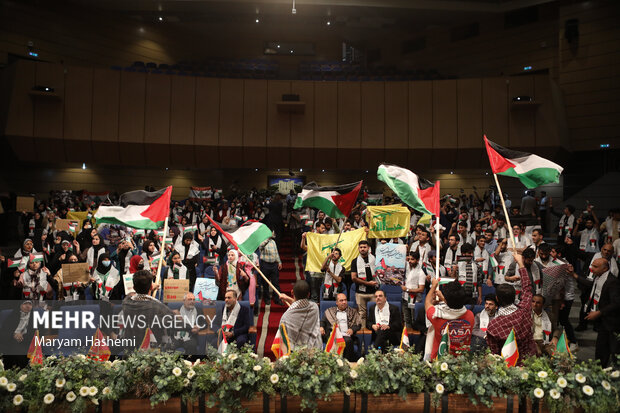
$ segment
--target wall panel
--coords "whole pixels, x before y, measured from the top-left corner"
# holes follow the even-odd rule
[[[291,93],[300,95],[300,101],[305,102],[305,108],[304,113],[299,114],[295,113],[291,115],[291,147],[314,148],[314,82],[308,81],[293,81],[291,85]]]
[[[360,148],[361,142],[361,89],[360,82],[338,82],[338,137],[337,148],[357,149]]]
[[[508,137],[508,97],[506,79],[502,78],[486,78],[482,80],[483,124],[483,132],[491,140],[501,145],[508,146],[509,142]]]
[[[482,144],[482,83],[480,79],[462,79],[457,81],[458,131],[458,148],[479,148]]]
[[[433,90],[433,148],[455,148],[458,140],[457,115],[456,80],[444,80],[440,81],[434,81]]]
[[[34,135],[40,137],[55,138],[59,139],[63,137],[64,85],[64,70],[63,66],[44,62],[37,62],[35,69],[35,84],[41,86],[46,86],[54,88],[54,92],[59,98],[57,99],[49,97],[39,96],[35,98],[34,109]]]
[[[196,97],[195,120],[195,141],[196,145],[213,146],[217,146],[219,141],[220,117],[220,80],[210,78],[198,77],[196,80]]]
[[[104,69],[94,69],[93,95],[92,110],[92,141],[118,142],[119,129],[119,104],[120,82],[121,73],[117,71],[113,71]]]
[[[122,72],[121,75],[119,104],[119,141],[140,143],[144,142],[145,103],[146,95],[146,74],[127,72]]]
[[[195,92],[196,88],[196,78],[185,76],[173,76],[171,86],[170,121],[170,143],[176,145],[194,145],[195,114],[196,110],[195,106],[196,100]]]
[[[409,122],[408,118],[409,110],[409,91],[407,82],[385,82],[385,145],[386,149],[400,149],[408,147],[408,132]]]
[[[534,92],[534,80],[533,76],[520,76],[509,79],[509,89],[508,93],[509,105],[509,146],[514,147],[531,147],[535,145],[536,139],[535,126],[537,111],[537,107],[527,106],[521,106],[512,104],[512,99],[517,96],[529,96],[537,99]]]
[[[409,82],[409,119],[409,149],[424,148],[433,148],[433,82],[429,81],[420,81],[418,82]]]
[[[240,79],[221,79],[220,102],[220,119],[219,142],[220,146],[243,146],[243,117],[244,81]]]

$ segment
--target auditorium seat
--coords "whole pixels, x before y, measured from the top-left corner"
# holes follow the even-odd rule
[[[388,301],[398,301],[400,302],[402,298],[402,288],[398,285],[381,284],[380,288],[385,294]]]
[[[490,287],[485,283],[481,286],[482,288],[482,294],[483,300],[485,296],[489,294],[495,294],[495,287]]]
[[[472,310],[473,314],[475,315],[479,313],[484,309],[484,305],[475,305]]]

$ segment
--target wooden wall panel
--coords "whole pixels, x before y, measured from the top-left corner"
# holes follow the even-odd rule
[[[145,143],[170,144],[170,123],[171,101],[171,76],[159,74],[147,74],[146,79],[145,129]]]
[[[462,79],[457,81],[458,129],[458,148],[478,148],[482,146],[482,84],[481,79]]]
[[[362,149],[376,149],[385,147],[385,132],[386,128],[385,121],[385,82],[361,82],[361,145]]]
[[[505,78],[486,78],[482,80],[483,86],[482,98],[483,100],[483,132],[491,140],[501,145],[508,146],[509,142],[508,137],[508,98],[506,80]]]
[[[338,133],[338,90],[336,82],[314,82],[315,92],[314,118],[315,144],[315,163],[322,162],[327,164],[336,165],[337,161],[337,152],[332,149],[337,147]],[[330,148],[322,151],[318,148]]]
[[[433,82],[429,81],[409,82],[409,103],[409,149],[424,148],[433,148]]]
[[[196,78],[187,76],[172,76],[170,112],[170,143],[174,145],[194,145],[195,108],[196,98],[195,94],[196,86]]]
[[[196,145],[217,146],[219,141],[220,97],[220,79],[198,77],[196,80],[195,138]]]
[[[433,148],[455,148],[458,140],[457,115],[456,80],[442,80],[438,81],[434,81],[433,88]]]
[[[73,66],[66,68],[65,82],[64,133],[64,138],[71,140],[80,140],[90,142],[91,138],[92,126],[93,78],[93,69],[91,68]]]
[[[360,148],[361,142],[361,91],[360,82],[338,82],[338,135],[337,148]]]
[[[121,75],[119,104],[119,142],[127,142],[144,143],[145,104],[146,94],[146,74],[128,72],[122,72]]]
[[[35,84],[39,86],[48,86],[54,88],[54,93],[59,96],[59,99],[48,97],[36,97],[34,105],[34,136],[61,139],[63,134],[64,67],[60,65],[43,62],[37,62],[35,73]]]
[[[93,95],[92,110],[92,141],[117,142],[119,129],[119,112],[120,72],[104,69],[94,69]]]
[[[386,149],[404,149],[408,148],[408,139],[409,91],[407,82],[385,82],[385,145]]]
[[[517,96],[530,96],[537,99],[534,93],[534,80],[532,76],[521,76],[510,78],[508,95],[509,103],[509,147],[530,147],[534,146],[536,141],[535,122],[537,108],[530,106],[520,106],[512,104],[512,99]]]
[[[300,95],[300,101],[305,102],[305,112],[302,114],[291,114],[291,147],[314,148],[314,82],[308,81],[293,81],[291,87],[291,93]]]
[[[13,66],[4,70],[11,70],[6,74],[13,76],[14,81],[12,86],[5,130],[6,135],[29,137],[33,137],[34,121],[34,99],[28,94],[35,85],[35,71],[36,69],[35,62],[23,60],[18,62]]]
[[[534,77],[534,92],[537,101],[541,103],[537,110],[535,120],[536,146],[559,146],[561,141],[558,129],[558,123],[554,108],[551,81],[548,76],[538,75]]]
[[[220,146],[243,146],[243,117],[244,81],[240,79],[221,79],[220,102],[220,119],[219,142]]]
[[[243,147],[265,147],[267,140],[267,80],[244,80],[243,119]]]
[[[267,146],[272,147],[288,147],[290,144],[290,114],[279,112],[275,102],[282,101],[282,94],[289,94],[291,90],[291,82],[287,81],[268,81],[268,106],[267,142]]]

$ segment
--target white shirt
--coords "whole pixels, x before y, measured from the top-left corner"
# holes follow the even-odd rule
[[[376,319],[376,324],[383,325],[389,325],[390,314],[389,310],[389,306],[387,302],[384,305],[383,309],[380,309],[378,305],[376,305],[376,309],[375,313]]]
[[[346,311],[342,311],[338,310],[336,313],[336,318],[338,322],[339,328],[343,336],[348,336],[347,332],[348,328],[347,317]]]

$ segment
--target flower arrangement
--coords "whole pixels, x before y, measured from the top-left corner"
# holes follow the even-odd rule
[[[351,369],[348,363],[338,356],[315,349],[300,348],[289,356],[282,357],[274,363],[273,372],[270,377],[270,381],[275,389],[283,396],[299,396],[301,400],[301,409],[310,408],[317,411],[317,399],[329,400],[330,396],[339,392],[349,392],[350,381],[359,376],[356,371]]]
[[[376,350],[371,350],[365,357],[359,360],[353,371],[356,371],[357,378],[352,381],[351,389],[356,392],[372,394],[376,396],[380,394],[396,393],[405,400],[407,393],[421,393],[424,389],[424,384],[430,373],[428,368],[418,355],[408,351],[396,351],[384,354]]]

